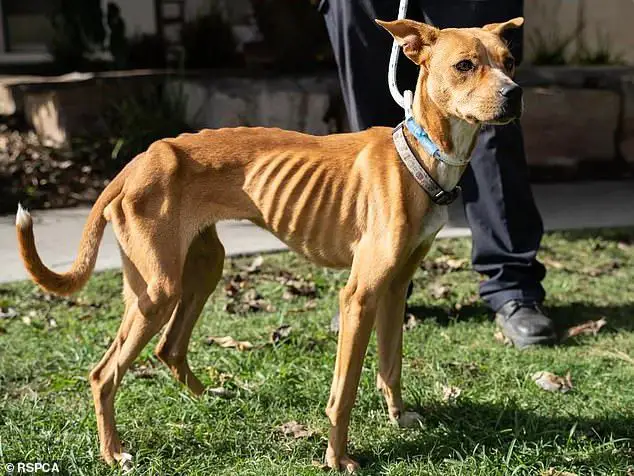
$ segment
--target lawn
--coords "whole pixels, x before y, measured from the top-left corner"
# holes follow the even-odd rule
[[[468,268],[469,240],[438,241],[416,276],[410,311],[418,318],[405,334],[403,382],[406,404],[425,416],[420,429],[401,430],[388,424],[385,405],[374,386],[377,365],[375,342],[370,343],[351,424],[350,451],[364,466],[360,474],[419,475],[522,475],[570,473],[612,475],[634,475],[634,229],[547,234],[540,256],[551,268],[545,282],[549,295],[546,305],[563,330],[588,320],[607,319],[607,324],[598,334],[569,338],[559,347],[518,351],[497,341],[490,315],[477,299],[478,276]],[[324,456],[328,423],[324,413],[335,356],[336,340],[327,327],[336,306],[337,291],[346,280],[346,272],[316,268],[292,253],[266,255],[258,270],[245,272],[253,258],[227,260],[224,281],[207,305],[193,335],[189,354],[192,367],[207,386],[225,388],[226,395],[207,394],[198,399],[191,397],[153,356],[154,339],[125,378],[116,400],[118,428],[127,450],[135,456],[135,474],[258,475],[323,475],[316,465]],[[82,292],[70,299],[50,298],[28,282],[0,285],[0,461],[59,461],[65,472],[76,474],[118,474],[99,460],[95,418],[87,375],[114,337],[122,311],[119,272],[97,273]],[[530,377],[540,370],[571,375],[573,389],[566,393],[542,391]],[[208,336],[230,336],[254,344],[250,351],[209,345]],[[307,428],[308,435],[284,435],[279,426],[293,420]],[[272,331],[285,324],[291,326],[290,335],[275,344],[270,343]],[[458,398],[445,398],[446,387],[458,387]],[[243,282],[231,278],[240,273]]]

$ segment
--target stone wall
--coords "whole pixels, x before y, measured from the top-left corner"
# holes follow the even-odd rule
[[[345,130],[345,115],[340,97],[338,81],[334,72],[302,77],[256,77],[193,73],[182,76],[164,72],[139,71],[83,75],[79,77],[0,79],[0,113],[22,113],[40,136],[61,146],[75,134],[89,132],[98,133],[99,116],[103,105],[131,94],[150,82],[167,84],[167,91],[184,93],[188,121],[194,128],[213,128],[242,125],[255,126],[272,126],[318,134],[324,134]],[[525,68],[518,75],[518,81],[525,86],[525,113],[522,120],[529,163],[537,167],[560,167],[574,169],[584,163],[600,163],[600,170],[621,170],[627,162],[634,165],[634,68],[616,67],[573,68],[569,67]]]

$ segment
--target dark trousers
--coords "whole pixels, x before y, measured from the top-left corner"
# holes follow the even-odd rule
[[[505,126],[484,126],[472,155],[471,163],[461,181],[466,216],[472,232],[472,261],[474,269],[489,278],[480,285],[480,296],[495,311],[510,299],[539,302],[544,299],[544,290],[541,284],[546,269],[535,259],[543,232],[542,221],[534,202],[529,183],[521,129],[519,121]],[[403,119],[403,110],[392,100],[387,83],[387,70],[392,39],[389,34],[375,23],[373,19],[394,20],[398,12],[398,0],[323,0],[321,6],[338,66],[342,92],[352,130],[361,130],[376,125],[395,126]],[[406,18],[427,22],[441,28],[482,26],[487,23],[504,21],[523,14],[523,0],[411,0]],[[398,68],[399,90],[412,89],[416,83],[417,67],[401,55]],[[517,31],[507,40],[517,62],[521,61],[522,49],[521,32]]]

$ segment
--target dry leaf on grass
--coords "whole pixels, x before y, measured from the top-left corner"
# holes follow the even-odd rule
[[[450,257],[451,256],[442,256],[434,260],[434,264],[436,268],[449,271],[459,270],[465,267],[467,263],[467,259]]]
[[[258,257],[254,258],[250,265],[244,268],[245,271],[250,274],[259,272],[264,260],[262,256],[256,256]]]
[[[557,392],[566,393],[573,388],[570,371],[563,377],[557,375],[546,371],[541,371],[533,374],[532,379],[535,383],[537,385],[544,390],[551,392]]]
[[[209,345],[218,345],[224,348],[234,348],[241,351],[253,349],[253,344],[248,341],[239,341],[230,336],[210,336],[205,339],[205,343]]]
[[[576,475],[578,474],[569,472],[556,470],[556,469],[551,467],[547,470],[540,473],[540,476],[578,476]]]
[[[330,469],[326,463],[315,460],[313,460],[311,464],[312,464],[312,466],[322,471],[330,471]]]
[[[205,393],[218,397],[223,398],[231,398],[235,396],[235,393],[223,387],[217,387],[213,388],[209,388],[205,389]]]
[[[560,270],[565,268],[565,265],[562,263],[553,259],[546,257],[542,257],[541,261],[547,268]]]
[[[618,261],[614,260],[599,266],[582,268],[581,273],[593,277],[597,277],[610,272],[621,267],[621,265]]]
[[[499,342],[505,345],[512,345],[512,341],[504,335],[502,331],[498,329],[494,334],[494,339]]]
[[[290,335],[292,328],[290,325],[282,325],[273,331],[270,336],[269,342],[275,345],[280,343],[287,339]]]
[[[597,320],[591,320],[570,328],[565,332],[565,338],[574,337],[580,335],[591,335],[596,336],[599,331],[607,324],[607,320],[604,318]]]
[[[291,436],[296,439],[301,438],[309,438],[315,435],[315,431],[307,429],[304,425],[300,424],[296,421],[290,421],[279,426],[277,429],[287,436]]]
[[[597,354],[606,357],[619,359],[634,365],[634,358],[622,351],[595,351],[591,354]]]
[[[54,329],[58,327],[58,325],[55,319],[51,317],[47,318],[47,323],[49,330],[50,330]]]
[[[250,289],[245,292],[244,293],[239,301],[236,300],[237,296],[231,297],[225,305],[225,311],[231,314],[263,311],[268,312],[275,312],[275,307],[266,300],[258,293],[256,289]]]
[[[17,316],[17,312],[14,308],[10,307],[0,307],[0,319],[11,319]]]
[[[156,377],[156,372],[154,368],[150,366],[146,365],[137,365],[132,371],[133,375],[137,378],[144,379],[150,379]]]
[[[433,298],[437,299],[441,299],[446,297],[449,295],[450,291],[450,287],[439,283],[433,283],[430,288],[430,292]]]
[[[457,400],[460,395],[462,390],[460,388],[453,386],[442,385],[443,399],[444,402],[448,402]]]
[[[416,318],[413,314],[407,312],[403,326],[403,330],[405,331],[410,330],[417,326],[418,322]]]
[[[312,282],[301,279],[297,280],[296,279],[292,279],[284,282],[286,289],[283,296],[283,299],[290,300],[297,296],[309,297],[310,298],[315,298],[317,295],[316,283]]]

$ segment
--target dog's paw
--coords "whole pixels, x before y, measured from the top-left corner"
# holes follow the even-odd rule
[[[398,427],[403,428],[418,428],[422,425],[423,418],[421,415],[415,412],[404,412],[397,418],[393,418],[392,420]]]
[[[349,455],[344,455],[338,458],[334,456],[329,456],[327,453],[326,458],[326,466],[331,469],[337,471],[345,471],[351,474],[355,472],[360,468],[359,464],[348,456]]]

